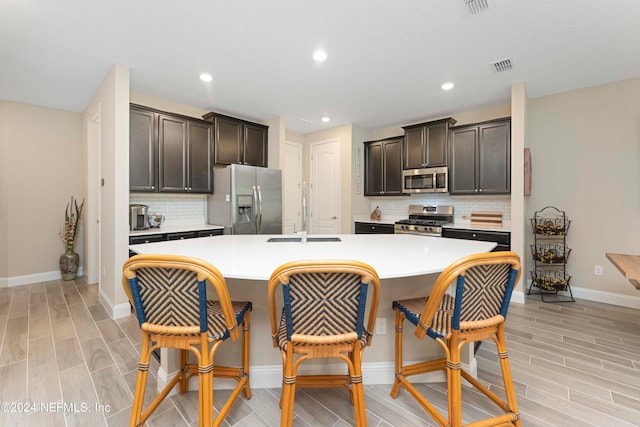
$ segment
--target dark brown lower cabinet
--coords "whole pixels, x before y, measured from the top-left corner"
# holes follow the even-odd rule
[[[468,229],[459,229],[443,228],[442,233],[442,237],[470,240],[493,242],[498,244],[492,251],[510,251],[510,232],[492,231],[483,231]]]
[[[144,235],[129,236],[129,245],[141,244],[148,243],[166,241],[187,239],[212,236],[223,235],[223,229],[208,229],[204,230],[200,230],[183,232],[163,233]],[[129,256],[135,255],[135,253],[129,250]]]
[[[355,222],[355,234],[394,234],[394,224],[385,224],[362,222]]]

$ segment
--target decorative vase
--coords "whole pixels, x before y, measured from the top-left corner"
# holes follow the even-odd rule
[[[62,279],[66,281],[75,279],[77,272],[79,264],[79,254],[75,252],[66,252],[60,255],[59,264]]]

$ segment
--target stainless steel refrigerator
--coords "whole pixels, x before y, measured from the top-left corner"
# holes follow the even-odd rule
[[[282,234],[282,185],[281,170],[250,166],[232,164],[223,169],[215,169],[214,174],[214,191],[212,195],[207,196],[207,220],[209,224],[221,225],[225,227],[224,234]]]

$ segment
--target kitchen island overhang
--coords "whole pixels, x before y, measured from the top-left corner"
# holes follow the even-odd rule
[[[408,277],[438,273],[456,260],[474,253],[490,252],[497,245],[492,242],[474,241],[402,234],[385,235],[367,234],[339,234],[337,235],[324,235],[320,237],[338,237],[341,241],[274,242],[269,240],[287,235],[228,235],[131,245],[130,250],[136,253],[147,254],[173,254],[200,258],[214,265],[226,279],[268,280],[272,272],[280,265],[295,260],[326,259],[353,259],[367,263],[374,267],[381,279]]]
[[[340,238],[340,242],[267,242],[272,237],[287,237],[287,235],[226,235],[183,240],[130,245],[132,251],[145,254],[171,254],[201,258],[216,267],[226,279],[232,299],[253,301],[251,336],[251,388],[266,388],[281,387],[282,371],[280,352],[272,346],[267,304],[267,281],[275,268],[288,261],[311,259],[355,259],[369,264],[375,268],[381,279],[381,293],[377,319],[385,318],[387,327],[385,333],[375,332],[370,350],[364,352],[363,377],[364,384],[392,384],[394,377],[394,313],[391,306],[394,299],[428,296],[440,272],[457,259],[476,253],[489,252],[495,247],[495,243],[410,235],[360,235],[340,234],[331,236]],[[408,340],[404,350],[405,360],[418,360],[428,356],[436,357],[441,354],[442,349],[430,340]],[[158,385],[178,367],[176,355],[163,349]],[[225,363],[237,357],[240,347],[234,343],[221,350],[216,357],[216,363]],[[338,363],[334,365],[310,364],[304,373],[342,372],[343,364]],[[468,353],[462,362],[469,371],[475,373],[476,369],[472,346],[467,345]],[[413,336],[413,328],[406,327],[403,333]],[[215,387],[231,387],[219,380]],[[423,380],[445,380],[435,375]]]

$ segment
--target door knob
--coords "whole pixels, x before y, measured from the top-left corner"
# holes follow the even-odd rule
[[[332,216],[331,219],[335,219],[333,220],[337,219],[337,216]]]

